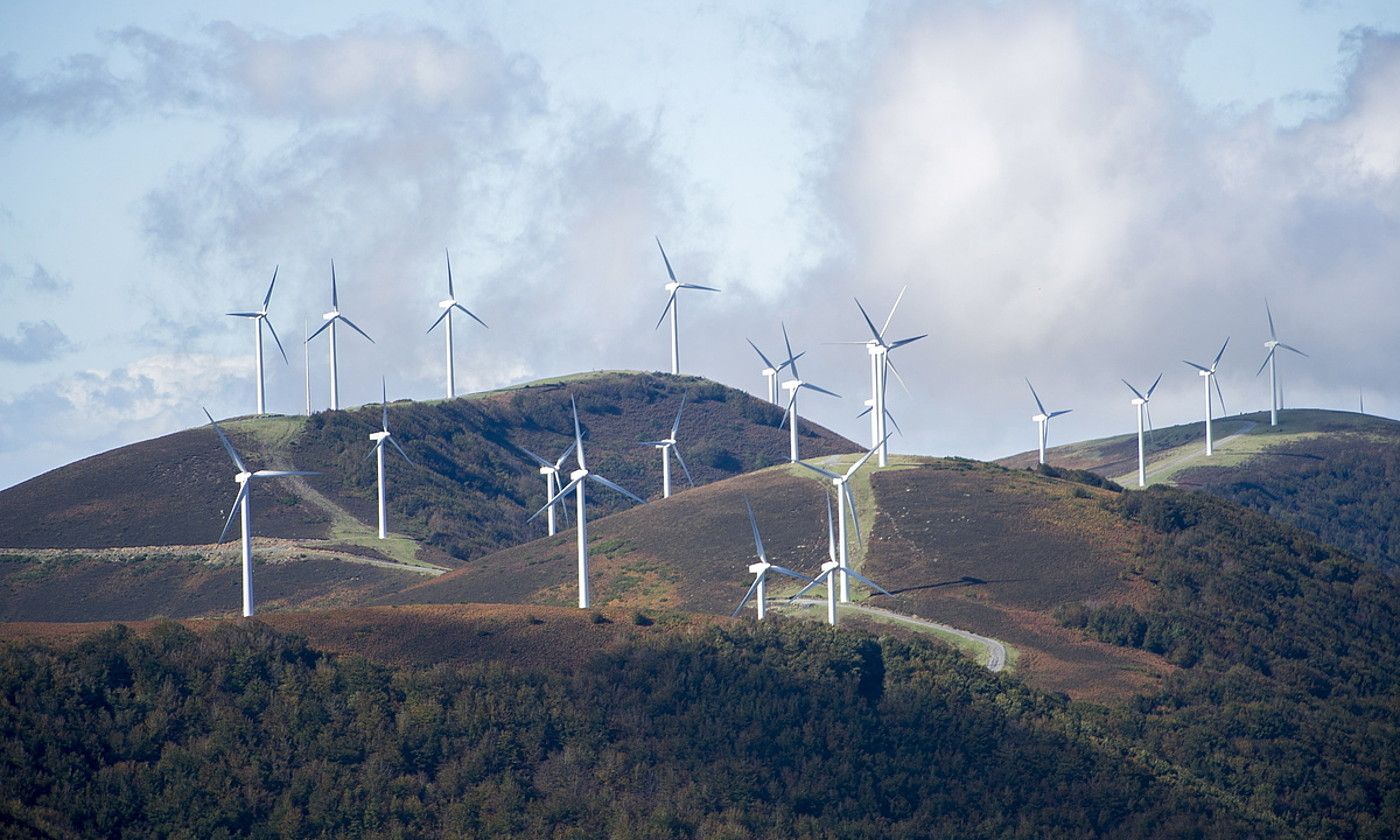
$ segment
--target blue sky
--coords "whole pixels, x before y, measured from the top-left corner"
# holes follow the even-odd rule
[[[1052,434],[1062,440],[1129,430],[1132,418],[1119,377],[1147,381],[1165,368],[1157,422],[1194,419],[1198,384],[1179,360],[1207,358],[1232,335],[1223,382],[1231,411],[1264,407],[1268,388],[1253,373],[1262,359],[1267,295],[1286,339],[1310,352],[1284,369],[1286,403],[1352,408],[1364,388],[1368,411],[1400,414],[1394,325],[1400,236],[1400,8],[1390,2],[1064,2],[637,4],[282,4],[70,4],[8,3],[0,18],[0,488],[99,450],[199,423],[201,403],[220,416],[250,412],[253,401],[249,328],[222,313],[255,306],[276,263],[282,267],[271,314],[293,363],[268,357],[270,409],[301,410],[301,325],[328,307],[328,260],[336,258],[344,308],[378,343],[342,342],[342,401],[371,401],[382,372],[394,397],[440,396],[441,338],[423,335],[445,286],[441,250],[451,247],[460,297],[493,328],[460,332],[459,388],[481,388],[588,368],[664,368],[666,337],[652,328],[665,300],[653,236],[660,235],[682,275],[725,288],[715,299],[684,302],[684,368],[756,392],[763,386],[745,336],[775,351],[780,318],[811,353],[803,374],[848,398],[811,406],[815,419],[861,440],[864,356],[822,343],[861,337],[853,297],[882,310],[908,285],[895,330],[931,334],[900,361],[911,389],[890,399],[906,433],[899,450],[995,458],[1033,442],[1024,375],[1051,401],[1077,409]],[[315,403],[326,405],[324,345],[312,344]]]

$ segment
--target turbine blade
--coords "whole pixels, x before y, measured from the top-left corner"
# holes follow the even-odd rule
[[[571,395],[571,405],[575,434],[575,453],[577,463],[580,469],[587,469],[585,461],[585,457],[582,442],[581,433],[576,404],[573,396]]]
[[[1256,373],[1256,377],[1260,375],[1267,366],[1269,362],[1274,356],[1276,348],[1271,348],[1264,358],[1259,368]]]
[[[781,421],[778,428],[782,428],[788,421],[789,416],[793,411],[799,389],[794,388],[791,393]]]
[[[819,586],[830,576],[831,572],[829,571],[821,574],[787,600],[790,602],[799,598],[813,588]]]
[[[861,574],[850,568],[846,568],[845,573],[850,576],[865,584],[869,587],[887,596],[894,597],[892,593]]]
[[[267,308],[275,286],[279,266],[275,266],[271,281],[262,305],[264,312]]]
[[[1210,369],[1196,363],[1185,360],[1181,360],[1186,364],[1202,372],[1207,373],[1211,373]]]
[[[807,389],[838,398],[841,398],[839,394],[824,388],[808,383],[803,382],[799,387],[799,389]]]
[[[450,316],[451,310],[451,306],[445,309],[426,331],[427,333],[431,333],[434,329],[448,317]]]
[[[655,447],[664,446],[669,446],[671,441],[665,440],[645,440],[639,442],[638,445]]]
[[[1220,387],[1218,377],[1212,377],[1214,383],[1216,392],[1220,402],[1222,415],[1228,414],[1223,396],[1223,392]]]
[[[546,511],[560,499],[573,490],[584,478],[580,478],[572,481],[548,500],[546,504],[525,521],[528,522],[532,521],[542,513]]]
[[[382,425],[383,431],[388,432],[387,395],[385,380],[381,375],[381,385]]]
[[[803,351],[790,358],[777,367],[776,369],[779,373],[784,368],[794,365],[795,361],[805,356],[806,351]],[[794,376],[796,376],[795,367],[794,369]],[[863,345],[863,341],[858,343]]]
[[[481,319],[465,307],[459,303],[454,302],[451,308],[455,308],[460,310],[470,317],[482,326],[489,329],[489,326]]]
[[[1030,382],[1028,378],[1026,378],[1026,382],[1029,387],[1041,414],[1047,414],[1045,409],[1033,386]]]
[[[375,343],[371,337],[346,317],[342,315],[338,318],[372,343]]]
[[[306,338],[304,343],[309,343],[309,341],[313,339],[328,328],[331,324],[333,320],[327,320],[317,330],[313,332]]]
[[[251,474],[256,478],[271,478],[301,476],[311,476],[318,475],[318,472],[310,471],[286,470],[259,470]]]
[[[698,284],[686,283],[679,285],[679,288],[710,291],[715,292],[720,292],[721,290],[717,288]]]
[[[683,393],[683,396],[675,418],[673,423],[670,438],[673,442],[676,438],[688,394]]]
[[[781,368],[776,367],[751,340],[746,338],[746,340],[763,362],[766,368],[775,370],[780,370]]]
[[[811,470],[831,479],[840,479],[842,476],[818,466],[816,466],[808,462],[798,460],[796,464],[807,469]]]
[[[258,312],[229,312],[225,314],[234,317],[254,318],[258,318],[262,317],[262,313]]]
[[[1217,354],[1212,364],[1211,368],[1212,372],[1218,365],[1229,342],[1230,338],[1228,336]]]
[[[737,617],[742,610],[755,593],[761,579],[761,572],[753,582],[743,598],[735,609],[731,614],[731,618]]]
[[[745,496],[744,501],[755,544],[757,556],[762,562],[768,562],[755,516],[749,501]]]
[[[1137,397],[1145,402],[1148,399],[1126,380],[1127,379],[1120,379]]]
[[[601,476],[589,472],[587,477],[596,481],[604,486],[622,494],[640,504],[646,504],[644,500],[617,484]]]
[[[855,301],[862,316],[873,336],[876,342],[883,346],[884,344],[883,338],[879,330],[876,328],[857,298]]]
[[[856,538],[858,542],[863,541],[860,523],[855,501],[853,494],[846,482],[843,482],[840,489],[845,495],[852,519]]]
[[[694,487],[694,483],[689,470],[679,450],[678,446],[672,443],[672,449],[682,469],[688,483],[692,487]]]
[[[241,486],[239,491],[232,506],[224,527],[217,542],[222,543],[226,539],[227,533],[239,511],[240,506],[245,498],[249,491],[249,485],[245,481]]]
[[[561,469],[564,461],[574,450],[578,443],[571,443],[564,451],[559,458],[554,464],[556,470]]]
[[[445,248],[446,261],[449,289],[449,299],[455,299],[455,295],[450,257],[450,251]]]
[[[885,412],[885,416],[894,426],[897,432],[902,436],[903,436],[902,430],[896,420],[892,413],[887,410]]]
[[[888,345],[890,350],[893,350],[906,345],[917,341],[929,336],[929,334],[918,335],[893,342]]]
[[[887,331],[896,311],[908,289],[906,284],[897,297],[895,302],[892,306],[889,314],[880,332],[882,336]],[[904,343],[913,340],[908,338]]]
[[[771,570],[802,581],[812,582],[814,579],[807,575],[799,573],[781,566],[772,565]]]
[[[386,438],[409,465],[416,466],[412,460],[397,442],[394,438],[390,437]]]
[[[336,277],[334,262],[332,258],[331,262],[332,282],[332,310],[338,310],[338,297]]]
[[[1145,399],[1150,400],[1152,394],[1160,382],[1164,373],[1160,371],[1158,376],[1148,390]]]
[[[1267,299],[1265,299],[1266,313],[1268,317],[1271,339],[1277,341],[1277,339],[1274,322],[1272,318],[1271,310],[1268,303]]]
[[[1048,415],[1047,419],[1049,419],[1070,413],[1074,410],[1068,409],[1066,410],[1060,410],[1052,412]]]
[[[216,432],[221,443],[240,472],[246,472],[247,470],[235,449],[223,431],[209,413],[206,407],[204,411],[210,422]]]
[[[677,282],[674,272],[664,249],[659,240],[659,237],[656,237],[657,244],[663,258],[669,278],[673,282]]]
[[[267,326],[280,352],[284,359],[284,363],[289,364],[288,358],[277,334],[270,320],[267,316],[262,316],[262,323]]]
[[[824,499],[826,503],[826,509],[828,529],[828,553],[830,561],[835,562],[837,558],[837,552],[835,542],[835,534],[833,518],[833,513],[830,495],[823,492]]]
[[[1302,356],[1306,357],[1309,355],[1304,352],[1290,345],[1280,343],[1276,346],[1282,347],[1285,349],[1289,350]]]
[[[786,364],[792,368],[794,378],[800,379],[796,365],[796,358],[793,354],[792,349],[788,335],[786,331],[785,324],[780,322],[783,334],[785,346],[787,353],[787,360]]]
[[[672,291],[667,303],[662,312],[654,328],[654,330],[659,328],[675,303],[676,297],[676,292]]]
[[[894,373],[896,380],[907,395],[912,396],[905,382],[889,357],[887,352],[884,362],[888,372]]]
[[[888,434],[874,447],[873,447],[858,459],[845,473],[844,478],[848,478],[857,472],[878,450],[881,445],[888,441],[890,435]]]
[[[863,417],[871,413],[873,406],[867,406],[865,409],[856,415],[857,418]]]
[[[383,445],[383,440],[382,438],[374,442],[374,444],[366,454],[363,460],[368,461]]]
[[[540,456],[522,446],[521,445],[520,449],[540,466],[548,468],[552,466],[550,462],[547,461]]]

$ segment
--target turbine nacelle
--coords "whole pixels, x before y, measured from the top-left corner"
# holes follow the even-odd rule
[[[241,485],[246,483],[253,477],[253,473],[247,470],[240,472],[234,477],[235,482]]]
[[[329,312],[323,313],[323,321],[331,321],[341,316],[339,310],[333,310]]]
[[[381,431],[370,434],[369,436],[370,439],[377,442],[391,437],[391,433],[387,431]]]
[[[764,561],[760,561],[748,566],[748,572],[755,574],[762,574],[772,568],[772,564]]]
[[[458,302],[454,299],[449,298],[438,302],[439,308],[444,310],[452,308]]]
[[[556,474],[560,471],[552,466],[541,466],[539,469],[539,474],[548,476]]]
[[[1130,404],[1135,406],[1144,405],[1148,404],[1148,400],[1140,397],[1134,397],[1130,402]]]
[[[1038,423],[1048,421],[1050,415],[1041,413],[1043,414],[1038,414],[1031,417],[1032,421]]]
[[[579,481],[585,478],[589,475],[589,471],[585,468],[580,468],[570,473],[571,484],[573,482]]]

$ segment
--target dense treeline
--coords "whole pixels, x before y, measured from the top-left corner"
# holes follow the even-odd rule
[[[1374,441],[1357,435],[1338,434],[1277,445],[1249,463],[1249,478],[1241,480],[1238,470],[1214,467],[1194,468],[1188,474],[1191,484],[1304,529],[1362,559],[1373,562],[1392,572],[1400,569],[1400,441],[1391,435]]]
[[[1125,734],[1307,832],[1333,836],[1385,836],[1400,823],[1400,590],[1386,574],[1297,530],[1283,529],[1266,517],[1207,496],[1162,488],[1116,497],[1109,503],[1123,515],[1147,526],[1149,533],[1139,551],[1153,597],[1140,609],[1124,605],[1082,604],[1060,609],[1060,620],[1108,642],[1151,650],[1184,667],[1119,723]]]
[[[1249,818],[1250,805],[1219,797],[1181,771],[1134,759],[1130,744],[1112,741],[1075,707],[979,669],[958,655],[928,644],[869,639],[816,626],[770,624],[668,633],[601,653],[577,674],[530,674],[494,666],[392,669],[357,658],[325,655],[256,623],[227,624],[201,635],[168,623],[143,636],[119,628],[62,650],[31,644],[0,651],[1,815],[15,832],[133,837],[432,836],[565,838],[804,837],[914,837],[1267,836],[1281,833],[1276,823]]]

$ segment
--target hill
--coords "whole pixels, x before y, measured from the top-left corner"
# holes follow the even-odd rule
[[[1281,411],[1279,427],[1269,427],[1267,412],[1232,417],[1216,422],[1216,454],[1207,460],[1203,453],[1203,422],[1157,429],[1148,448],[1148,484],[1163,483],[1200,490],[1262,512],[1303,529],[1366,560],[1391,570],[1400,570],[1400,421],[1348,412],[1297,409]],[[1136,487],[1136,434],[1065,445],[1048,450],[1047,458],[1052,465],[1092,471],[1130,487]],[[1029,451],[997,462],[1012,467],[1034,466],[1035,454]]]
[[[519,664],[499,654],[422,666],[332,653],[258,622],[199,622],[200,632],[164,622],[136,632],[120,627],[53,643],[17,642],[0,648],[0,732],[9,746],[0,756],[0,817],[11,836],[283,836],[640,837],[1132,837],[1155,833],[1201,837],[1288,836],[1285,824],[1174,766],[1143,754],[1084,710],[991,674],[939,647],[779,621],[764,625],[636,627],[601,636],[594,621],[566,611],[539,610],[556,649],[587,640],[597,646],[581,665]],[[465,614],[436,625],[469,650],[484,633],[498,638],[526,625]],[[370,635],[391,635],[378,622],[394,610],[358,613]]]
[[[379,406],[300,417],[241,419],[223,424],[248,463],[260,467],[317,470],[320,476],[255,484],[252,494],[260,569],[257,575],[261,601],[268,607],[360,602],[544,532],[544,520],[525,521],[545,500],[542,477],[524,449],[555,459],[573,440],[569,395],[577,399],[591,467],[645,498],[661,495],[657,450],[637,444],[668,433],[683,394],[688,398],[681,429],[681,450],[699,486],[786,458],[787,440],[779,410],[742,392],[698,378],[600,372],[450,400],[390,405],[390,428],[417,466],[405,465],[390,452],[388,497],[392,538],[382,542],[375,537],[375,473],[367,436],[381,424]],[[210,429],[203,426],[81,460],[0,492],[0,550],[0,603],[0,617],[13,620],[178,617],[237,608],[236,549],[209,545],[217,537],[236,491],[229,462]],[[803,447],[814,454],[851,451],[857,446],[817,426],[803,423]],[[632,504],[618,494],[596,493],[590,508],[600,515]],[[685,486],[677,468],[673,483]]]

